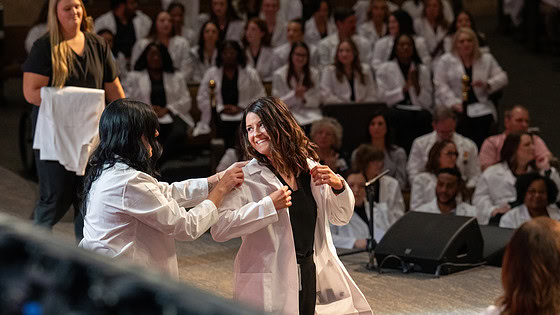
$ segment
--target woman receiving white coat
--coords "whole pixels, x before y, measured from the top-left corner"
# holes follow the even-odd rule
[[[432,59],[427,48],[425,40],[422,37],[416,36],[413,26],[413,22],[411,18],[405,11],[398,10],[390,13],[388,20],[388,35],[381,38],[375,43],[373,51],[371,55],[370,63],[372,68],[376,72],[381,64],[389,60],[393,51],[394,39],[400,34],[408,34],[414,39],[415,47],[422,63],[428,67],[431,67],[431,61]]]
[[[245,30],[245,35],[242,41],[244,45],[244,49],[247,57],[248,65],[256,69],[263,81],[271,81],[274,68],[273,60],[274,54],[273,50],[270,46],[270,35],[265,21],[259,18],[253,18],[247,22]]]
[[[214,240],[222,242],[238,237],[242,237],[242,244],[234,261],[234,299],[245,302],[267,312],[282,314],[372,314],[367,301],[337,256],[330,234],[329,223],[340,225],[347,224],[353,214],[354,197],[345,181],[326,166],[317,164],[318,157],[313,145],[299,126],[283,102],[275,98],[261,98],[252,103],[245,111],[242,123],[241,145],[246,153],[253,158],[244,168],[244,183],[226,198],[219,209],[220,217],[211,230]]]
[[[308,126],[315,121],[321,119],[322,115],[319,106],[321,103],[321,92],[319,83],[319,72],[314,68],[310,67],[310,54],[308,46],[303,42],[296,42],[292,46],[289,56],[289,64],[282,67],[274,73],[272,84],[272,95],[284,101],[300,126]]]
[[[256,98],[266,96],[265,90],[259,75],[255,69],[247,65],[246,56],[239,44],[235,41],[226,40],[220,47],[215,67],[210,68],[205,74],[200,84],[197,96],[198,107],[201,112],[201,117],[193,132],[194,136],[211,133],[210,124],[212,115],[211,98],[209,83],[212,79],[215,83],[214,93],[216,109],[220,121],[218,125],[218,131],[224,139],[225,143],[226,149],[234,146],[238,128],[242,115],[243,110]]]
[[[359,53],[357,47],[352,40],[341,40],[338,45],[334,63],[326,67],[323,71],[321,82],[321,91],[322,99],[324,104],[348,103],[355,102],[375,102],[377,99],[376,90],[371,71],[368,65],[360,63]]]
[[[163,44],[167,49],[173,61],[173,67],[186,74],[189,72],[188,66],[189,62],[189,52],[190,46],[187,40],[183,37],[175,35],[170,14],[166,11],[162,11],[158,13],[155,23],[153,23],[151,30],[147,37],[142,39],[137,40],[132,49],[131,60],[131,68],[133,68],[141,54],[142,54],[150,42],[157,42]]]

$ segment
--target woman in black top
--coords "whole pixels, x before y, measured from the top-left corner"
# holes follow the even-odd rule
[[[114,62],[109,47],[103,39],[91,32],[92,28],[92,21],[87,16],[85,8],[81,0],[50,0],[48,14],[48,34],[36,41],[23,67],[23,90],[25,98],[29,103],[36,105],[33,110],[33,125],[35,126],[41,100],[41,87],[58,87],[73,86],[98,89],[104,89],[107,100],[112,101],[125,96],[117,75],[117,68]],[[77,210],[76,188],[81,182],[82,177],[68,171],[56,161],[40,161],[39,152],[35,151],[36,162],[39,179],[40,196],[34,211],[34,222],[50,228],[62,218],[72,202]],[[75,219],[75,229],[76,237],[81,240],[83,220],[76,210]]]

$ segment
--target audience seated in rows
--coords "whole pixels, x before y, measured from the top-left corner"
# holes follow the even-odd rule
[[[437,181],[437,175],[440,169],[447,168],[453,168],[457,167],[457,162],[458,152],[454,143],[449,140],[442,140],[435,143],[429,151],[428,159],[424,171],[415,176],[411,184],[410,207],[411,210],[415,210],[421,206],[432,201],[436,197],[435,192]]]
[[[437,174],[437,181],[435,187],[435,198],[419,207],[414,211],[449,215],[466,216],[473,217],[477,217],[477,212],[476,208],[469,204],[461,201],[462,200],[461,193],[465,188],[461,173],[456,166],[452,168],[441,168]]]
[[[548,217],[557,221],[560,220],[560,210],[555,204],[558,194],[558,188],[554,182],[548,177],[535,172],[531,172],[518,177],[515,186],[517,197],[517,202],[518,206],[509,211],[501,217],[499,225],[500,227],[516,229],[524,223],[536,217]]]
[[[242,41],[244,46],[244,50],[248,61],[248,65],[256,69],[263,81],[271,81],[274,69],[272,61],[273,57],[273,51],[270,45],[270,35],[265,21],[259,18],[253,18],[247,22],[245,29],[245,34]]]
[[[442,104],[453,109],[459,116],[457,131],[475,142],[479,148],[482,143],[490,134],[490,130],[496,116],[496,109],[489,95],[505,87],[508,82],[508,77],[491,54],[487,53],[481,53],[476,35],[470,28],[460,28],[456,33],[454,38],[453,51],[442,56],[440,60],[436,63],[434,75],[435,96],[436,104]]]
[[[417,52],[413,38],[410,34],[401,33],[396,36],[389,61],[381,64],[376,74],[379,101],[385,103],[390,108],[389,115],[394,123],[395,135],[395,142],[409,152],[414,139],[431,131],[431,114],[433,107],[433,89],[429,67],[423,65]]]
[[[455,145],[458,152],[457,165],[466,183],[467,187],[471,188],[475,186],[480,175],[480,168],[478,160],[478,151],[475,143],[471,140],[455,132],[457,121],[457,116],[451,109],[444,106],[438,106],[434,109],[432,127],[435,130],[428,134],[422,136],[414,140],[407,164],[407,170],[410,184],[414,181],[414,177],[421,172],[422,172],[428,160],[428,152],[437,141],[446,140],[452,141]]]
[[[285,102],[299,125],[305,129],[309,129],[309,125],[315,121],[322,118],[321,111],[319,107],[321,103],[321,97],[320,78],[318,70],[310,66],[310,51],[308,47],[305,43],[300,41],[293,44],[289,53],[289,64],[283,66],[274,72],[272,83],[272,96],[278,97]]]
[[[505,129],[503,133],[489,137],[484,141],[480,150],[479,157],[481,167],[483,171],[490,166],[496,164],[500,159],[500,152],[503,146],[505,140],[508,134],[519,132],[528,132],[529,126],[529,113],[527,109],[519,104],[510,109],[505,111],[504,118],[504,123]],[[535,152],[534,155],[536,160],[550,159],[552,155],[543,140],[537,135],[532,135],[533,143]]]
[[[361,61],[356,44],[351,39],[344,39],[339,42],[333,64],[324,68],[321,80],[321,93],[323,103],[328,104],[360,102],[375,102],[377,98],[375,85],[373,80],[373,76],[368,65],[360,62]]]

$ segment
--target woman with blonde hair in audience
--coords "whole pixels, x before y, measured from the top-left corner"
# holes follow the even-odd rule
[[[150,32],[146,38],[137,40],[132,49],[131,64],[133,70],[138,59],[150,42],[151,43],[161,43],[166,47],[172,59],[174,68],[186,74],[189,72],[188,66],[189,64],[189,54],[190,46],[188,41],[183,37],[176,35],[175,30],[172,23],[170,14],[166,11],[160,11],[157,15],[155,22],[152,25]]]
[[[373,44],[379,39],[387,34],[387,25],[389,14],[389,8],[387,2],[384,0],[370,0],[368,9],[367,14],[368,19],[362,24],[357,28],[357,33],[367,39]]]
[[[316,68],[310,66],[310,51],[308,46],[303,42],[295,42],[292,46],[289,55],[289,63],[280,68],[274,72],[272,83],[272,95],[284,101],[300,126],[309,132],[309,127],[314,121],[323,118],[319,107],[321,103],[320,77],[319,72]]]
[[[244,46],[244,50],[247,56],[248,64],[249,65],[256,69],[263,81],[271,81],[274,69],[272,60],[274,55],[272,48],[270,46],[270,35],[268,32],[267,26],[265,21],[259,18],[252,18],[247,23],[245,29],[245,34],[242,41]]]
[[[368,65],[360,63],[359,53],[356,45],[352,40],[346,39],[339,42],[334,62],[323,70],[321,81],[321,91],[323,103],[328,104],[358,102],[373,102],[377,100],[376,90],[371,71]]]
[[[342,145],[343,129],[342,125],[335,119],[330,117],[326,117],[316,121],[311,125],[310,138],[317,146],[316,150],[319,156],[320,163],[329,166],[336,174],[344,174],[344,172],[348,170],[348,166],[345,160],[340,156],[340,150]]]
[[[68,86],[72,86],[95,89],[103,89],[107,100],[112,101],[125,96],[118,77],[118,72],[108,45],[105,40],[92,32],[92,21],[87,15],[83,2],[79,0],[50,0],[48,10],[48,33],[35,42],[28,57],[23,66],[23,91],[26,101],[34,105],[32,116],[34,128],[36,124],[40,106],[42,102],[41,89],[45,87],[63,88]],[[84,178],[75,172],[69,171],[57,161],[40,160],[40,151],[35,149],[35,159],[39,181],[39,199],[34,210],[34,223],[50,228],[60,220],[68,210],[71,203],[75,203],[75,233],[78,240],[82,237],[83,221],[77,203],[77,188]],[[83,122],[71,122],[79,124]]]
[[[433,58],[437,57],[439,52],[437,48],[443,40],[448,31],[450,21],[447,21],[444,16],[442,0],[424,0],[424,6],[421,17],[415,19],[414,24],[414,28],[417,34],[425,39],[428,50]]]
[[[471,28],[461,28],[455,33],[453,51],[442,56],[435,66],[434,76],[435,96],[436,102],[451,108],[459,114],[457,132],[471,139],[480,147],[485,139],[489,136],[491,127],[495,120],[496,114],[496,109],[490,98],[491,94],[505,87],[508,83],[508,76],[490,53],[481,53],[477,37]]]
[[[429,67],[423,64],[417,52],[413,38],[410,34],[401,33],[395,37],[395,41],[389,62],[382,63],[376,72],[376,77],[379,99],[389,107],[389,113],[395,123],[394,127],[396,132],[396,142],[409,152],[414,139],[428,133],[432,130],[431,123],[432,119],[431,114],[433,110],[433,99],[432,95],[433,89]]]
[[[406,34],[413,38],[415,48],[422,63],[429,68],[431,68],[431,61],[432,59],[427,48],[424,38],[416,35],[413,26],[413,21],[409,14],[402,10],[398,10],[390,13],[388,20],[388,34],[376,41],[371,56],[370,63],[373,70],[377,72],[381,64],[390,60],[394,48],[395,38],[400,34]]]
[[[515,206],[516,196],[515,184],[517,177],[528,172],[535,171],[547,174],[556,184],[560,183],[560,177],[556,169],[551,167],[547,158],[543,158],[535,161],[534,148],[532,137],[528,132],[508,134],[504,142],[500,155],[500,162],[497,163],[487,168],[480,177],[473,196],[473,204],[479,211],[483,212],[485,218],[497,224],[501,216]]]
[[[243,21],[237,14],[233,5],[232,0],[211,0],[210,7],[210,20],[218,27],[219,33],[219,40],[221,41],[228,40],[241,41],[243,35],[245,23]]]
[[[457,149],[454,143],[449,140],[442,140],[435,143],[429,151],[428,160],[424,171],[415,176],[411,184],[410,209],[414,210],[424,204],[431,202],[436,197],[435,192],[437,181],[437,172],[443,168],[455,168],[457,167],[456,163],[458,155]],[[460,195],[464,195],[465,191],[462,191]]]
[[[218,25],[211,21],[207,21],[201,26],[198,42],[198,44],[190,49],[189,58],[188,72],[186,73],[186,77],[189,82],[200,83],[201,78],[207,70],[216,64],[216,60],[218,53],[218,48],[220,45]]]
[[[560,220],[560,210],[555,204],[558,194],[558,188],[554,182],[548,177],[539,174],[535,172],[531,172],[518,177],[515,185],[517,197],[516,203],[518,206],[512,209],[501,217],[499,227],[515,229],[525,222],[537,217],[549,217],[555,220]]]
[[[506,248],[503,260],[501,276],[504,294],[496,301],[496,305],[489,306],[481,315],[494,315],[509,314],[513,315],[536,314],[560,314],[560,222],[549,218],[539,217],[525,223],[515,231]]]

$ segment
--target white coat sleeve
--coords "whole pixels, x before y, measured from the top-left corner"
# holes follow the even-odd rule
[[[304,97],[305,101],[304,106],[306,108],[318,108],[322,103],[321,97],[320,78],[318,71],[311,69],[310,73],[311,73],[313,83],[313,87],[309,89],[304,93]]]
[[[191,183],[186,183],[180,186],[184,187],[167,187],[164,185],[160,186],[155,179],[146,174],[141,173],[127,182],[123,190],[123,211],[149,226],[160,231],[166,235],[173,235],[175,239],[184,241],[193,240],[199,237],[218,220],[218,211],[214,204],[209,200],[204,201],[188,211],[179,205],[177,201],[172,197],[177,196],[180,201],[184,201],[188,198],[195,198],[206,189],[203,185],[198,184],[194,189],[189,188]]]
[[[158,186],[161,192],[166,198],[175,200],[183,207],[192,207],[198,204],[208,197],[208,180],[204,177],[199,179],[191,179],[170,184],[165,182],[158,182]]]
[[[178,42],[176,57],[177,64],[174,64],[175,68],[182,72],[185,76],[190,75],[190,47],[189,42],[185,39],[186,40],[181,40]]]
[[[429,198],[424,189],[427,185],[424,179],[424,175],[416,175],[413,180],[411,185],[410,204],[410,210],[416,210],[421,206],[431,201],[432,200],[424,200]]]
[[[422,148],[420,142],[419,144],[416,138],[413,142],[409,156],[407,164],[407,171],[409,179],[409,182],[413,182],[415,176],[422,171],[426,167],[422,164],[424,152],[424,148]]]
[[[210,103],[210,93],[209,89],[208,84],[200,84],[197,95],[197,105],[201,113],[200,119],[200,123],[204,124],[209,125],[211,120],[212,111]],[[212,77],[215,72],[208,70],[204,75],[201,82],[209,82],[210,79],[216,79]],[[215,97],[216,101],[217,101],[221,98]],[[216,104],[219,105],[223,108],[223,104]],[[215,89],[215,92],[219,89]]]
[[[479,179],[474,192],[472,202],[476,208],[478,212],[477,218],[481,221],[480,224],[486,225],[489,221],[492,213],[496,207],[501,205],[495,205],[490,195],[490,191],[491,189],[488,182],[488,174],[483,174]]]
[[[426,42],[423,37],[419,37],[415,39],[415,43],[417,52],[422,62],[426,67],[431,68],[432,64],[432,58],[428,48]]]
[[[246,197],[251,195],[246,186],[242,185],[241,187],[235,189],[229,194],[225,196],[219,211],[219,217],[218,221],[211,229],[211,234],[215,241],[222,242],[253,233],[277,221],[278,217],[277,213],[271,198],[268,196],[257,202],[252,202]]]
[[[462,104],[462,99],[454,93],[452,89],[449,84],[447,76],[450,66],[448,59],[443,56],[439,61],[436,66],[434,73],[434,80],[436,104],[438,102],[445,106],[450,107],[455,104]],[[461,75],[457,73],[456,75]]]
[[[133,71],[135,66],[135,65],[141,55],[146,47],[147,47],[148,43],[145,39],[140,39],[135,42],[135,43],[132,48],[130,62],[130,66]]]
[[[469,146],[468,151],[469,156],[466,167],[466,175],[468,176],[467,187],[475,187],[477,184],[479,177],[480,179],[481,171],[480,164],[478,156],[478,150],[476,144],[471,142]]]
[[[194,127],[194,122],[190,114],[191,106],[191,96],[189,91],[187,85],[184,75],[182,73],[178,73],[171,78],[178,81],[172,86],[174,87],[173,91],[166,92],[167,102],[167,108],[174,114],[179,117],[190,127]]]
[[[354,244],[356,243],[357,239],[356,237],[346,236],[341,235],[339,232],[340,227],[335,225],[331,224],[330,225],[330,229],[333,242],[334,246],[337,248],[350,249],[354,248]]]
[[[413,104],[421,107],[431,112],[433,111],[433,87],[431,78],[431,74],[428,67],[423,66],[419,66],[419,77],[420,93],[417,93],[414,87],[411,87],[409,93]]]
[[[251,102],[255,100],[256,99],[267,96],[266,91],[259,75],[257,71],[253,69],[250,69],[253,71],[247,71],[250,75],[250,79],[251,85],[249,89],[252,92],[251,97],[249,101]],[[246,107],[250,104],[246,104],[245,107]]]
[[[364,64],[362,68],[363,74],[364,72],[366,86],[367,90],[367,93],[364,100],[361,101],[365,102],[375,102],[378,100],[376,84],[373,78],[373,75],[370,69],[369,65]]]
[[[326,67],[321,79],[321,98],[325,104],[336,103],[342,103],[345,101],[333,93],[334,89],[335,91],[334,85],[337,84],[335,72]]]
[[[276,97],[280,99],[285,102],[289,109],[296,106],[300,106],[302,102],[301,99],[297,98],[295,94],[295,90],[289,87],[285,79],[280,71],[276,71],[273,76],[272,83],[272,96]]]
[[[138,72],[133,71],[128,73],[126,77],[122,82],[122,86],[126,96],[131,99],[138,100],[142,99],[141,98],[139,85],[138,87],[139,79]]]
[[[490,76],[487,83],[489,84],[490,88],[489,93],[495,92],[505,87],[508,83],[508,78],[507,74],[500,66],[493,56],[489,54],[490,58]]]
[[[389,190],[391,194],[390,198],[388,198],[387,206],[388,208],[387,219],[389,224],[388,227],[393,224],[401,217],[404,215],[405,211],[404,199],[403,198],[402,193],[397,181],[394,181]]]
[[[385,103],[390,107],[396,104],[404,99],[403,86],[398,86],[394,77],[399,74],[392,71],[391,63],[382,63],[379,67],[376,73],[376,77],[378,90],[379,100]]]
[[[518,209],[514,210],[513,209],[509,211],[502,216],[499,223],[499,227],[503,228],[516,229],[517,227],[514,221],[514,212],[512,211],[518,211],[516,210]]]
[[[322,189],[324,189],[323,193],[327,194],[327,215],[331,224],[338,225],[344,225],[348,223],[352,217],[354,209],[355,199],[350,187],[348,185],[345,180],[344,180],[339,176],[343,183],[345,187],[344,191],[337,195],[332,191],[331,187],[325,184]]]
[[[325,67],[332,63],[333,63],[334,60],[332,60],[329,47],[328,42],[321,40],[318,45],[318,52],[319,58],[318,56],[320,68],[321,67]]]

